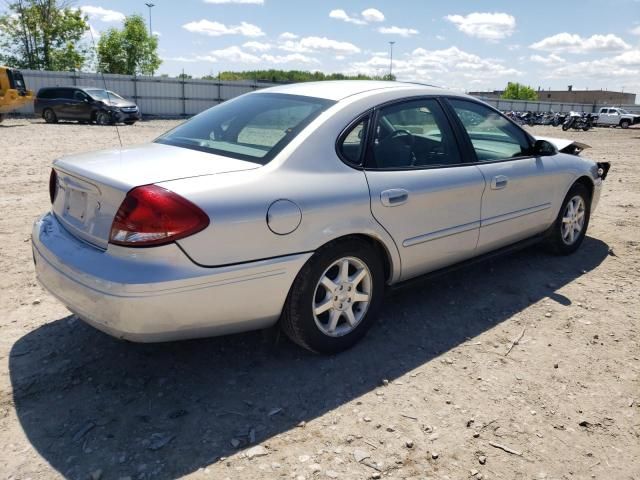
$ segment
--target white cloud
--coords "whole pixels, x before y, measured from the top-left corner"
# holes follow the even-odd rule
[[[636,35],[640,35],[640,25],[637,25],[636,27],[631,30],[631,34]]]
[[[367,24],[365,23],[367,22],[363,20],[356,17],[352,17],[347,14],[344,9],[336,9],[330,11],[329,16],[331,18],[344,21],[350,23],[361,25]]]
[[[344,55],[360,53],[361,49],[351,43],[339,41],[323,37],[309,36],[296,41],[288,40],[278,46],[282,50],[297,53],[304,53],[316,51],[329,51],[339,55]]]
[[[183,25],[183,28],[191,32],[203,34],[215,37],[225,35],[233,35],[235,34],[250,37],[257,37],[265,35],[261,28],[255,25],[243,21],[238,25],[227,25],[214,21],[213,22],[205,19],[202,19],[198,21],[193,21]]]
[[[290,32],[284,32],[279,35],[279,37],[280,39],[285,40],[291,40],[299,38],[299,36]]]
[[[445,37],[441,35],[436,35],[436,37],[435,38],[440,41],[444,41],[445,39]]]
[[[561,64],[566,62],[565,59],[555,54],[551,54],[546,57],[538,55],[533,55],[529,58],[531,61],[545,65],[556,65]]]
[[[378,32],[384,34],[397,35],[403,37],[407,37],[418,34],[420,32],[417,30],[412,28],[408,28],[393,26],[389,27],[382,27],[378,28]]]
[[[86,5],[79,8],[84,14],[88,15],[90,19],[97,20],[108,23],[111,22],[121,22],[125,20],[125,15],[121,12],[107,9],[97,6]]]
[[[281,56],[277,56],[266,54],[262,55],[261,57],[265,62],[275,64],[295,63],[304,64],[320,64],[319,60],[297,53]]]
[[[640,49],[633,49],[611,57],[606,57],[589,61],[577,62],[561,65],[547,73],[546,78],[569,80],[573,82],[576,77],[576,72],[580,72],[580,78],[591,88],[606,88],[611,89],[624,87],[626,91],[640,91]]]
[[[153,35],[157,37],[161,37],[162,36],[161,32],[157,31],[154,30],[153,33]]]
[[[479,80],[484,81],[509,78],[520,76],[522,72],[503,64],[501,60],[493,58],[484,58],[463,51],[453,46],[448,48],[439,50],[429,50],[418,48],[407,54],[394,58],[393,65],[393,72],[400,79],[404,80],[427,81],[448,86],[455,89],[466,89],[471,82]],[[377,52],[369,60],[351,63],[346,73],[356,74],[381,75],[388,73],[389,65],[388,52]]]
[[[457,26],[458,30],[469,36],[483,39],[496,41],[508,37],[514,33],[516,25],[516,21],[514,17],[505,13],[485,13],[475,12],[465,16],[459,15],[448,15],[444,18]]]
[[[164,60],[183,63],[206,62],[218,63],[222,61],[230,62],[240,64],[271,64],[275,65],[292,63],[300,65],[307,64],[320,64],[319,60],[315,58],[297,53],[284,55],[276,55],[266,54],[258,55],[246,52],[239,46],[231,46],[223,49],[213,50],[205,55],[196,55],[192,57],[165,57]]]
[[[260,52],[264,52],[269,50],[272,48],[272,44],[255,41],[248,41],[250,42],[245,42],[242,46],[250,50]]]
[[[588,38],[584,38],[577,34],[571,34],[566,32],[562,32],[543,39],[530,45],[530,48],[543,51],[578,53],[605,52],[611,52],[631,49],[630,45],[619,37],[613,34],[605,34],[607,35],[595,34]]]
[[[381,22],[385,20],[384,14],[380,11],[374,8],[367,8],[361,12],[360,17],[356,15],[349,15],[344,9],[335,9],[330,11],[329,16],[331,18],[359,25],[363,25],[370,23]]]
[[[374,23],[375,22],[381,22],[385,20],[385,16],[382,12],[374,8],[368,8],[361,12],[362,17],[365,21]]]
[[[204,0],[205,3],[212,4],[245,4],[262,5],[264,4],[264,0]]]

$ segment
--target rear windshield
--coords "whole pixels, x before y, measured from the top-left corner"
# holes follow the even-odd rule
[[[307,125],[322,112],[335,102],[318,98],[270,93],[257,93],[242,96],[221,104],[203,112],[157,139],[155,142],[213,153],[254,162],[265,165]]]

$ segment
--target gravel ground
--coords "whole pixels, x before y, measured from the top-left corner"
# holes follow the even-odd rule
[[[356,348],[335,357],[316,357],[292,345],[274,331],[159,345],[136,345],[112,339],[77,320],[35,282],[29,240],[32,221],[48,208],[49,163],[61,155],[118,145],[115,129],[73,124],[47,125],[31,120],[7,120],[0,127],[2,158],[0,201],[0,291],[0,477],[12,479],[116,479],[227,478],[362,479],[366,478],[511,479],[640,479],[640,359],[639,334],[640,220],[639,130],[599,129],[587,132],[566,132],[548,127],[535,127],[536,134],[578,139],[594,146],[585,155],[614,162],[583,247],[571,257],[552,257],[535,247],[389,293],[380,321]],[[119,129],[125,145],[148,141],[177,123],[173,121],[150,121]]]

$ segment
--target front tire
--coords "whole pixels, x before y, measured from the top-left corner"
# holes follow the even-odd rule
[[[110,116],[107,112],[103,111],[99,111],[96,115],[96,123],[101,126],[109,125],[111,124],[111,120]]]
[[[552,252],[561,255],[568,255],[576,251],[582,243],[586,234],[590,217],[591,197],[586,187],[580,183],[575,183],[567,194],[564,200],[557,218],[548,233],[547,240],[547,244]]]
[[[620,126],[622,129],[626,129],[629,128],[630,124],[631,124],[629,120],[623,120],[620,122]]]
[[[355,239],[346,239],[327,245],[316,252],[303,267],[296,277],[286,302],[281,319],[281,326],[286,335],[295,343],[313,352],[326,354],[335,353],[348,349],[364,336],[375,320],[381,307],[384,291],[384,270],[379,252],[368,242]]]

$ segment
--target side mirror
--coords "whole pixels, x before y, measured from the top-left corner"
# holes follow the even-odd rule
[[[534,153],[534,156],[549,156],[557,154],[557,148],[550,141],[544,140],[539,139],[535,141],[533,149]]]

